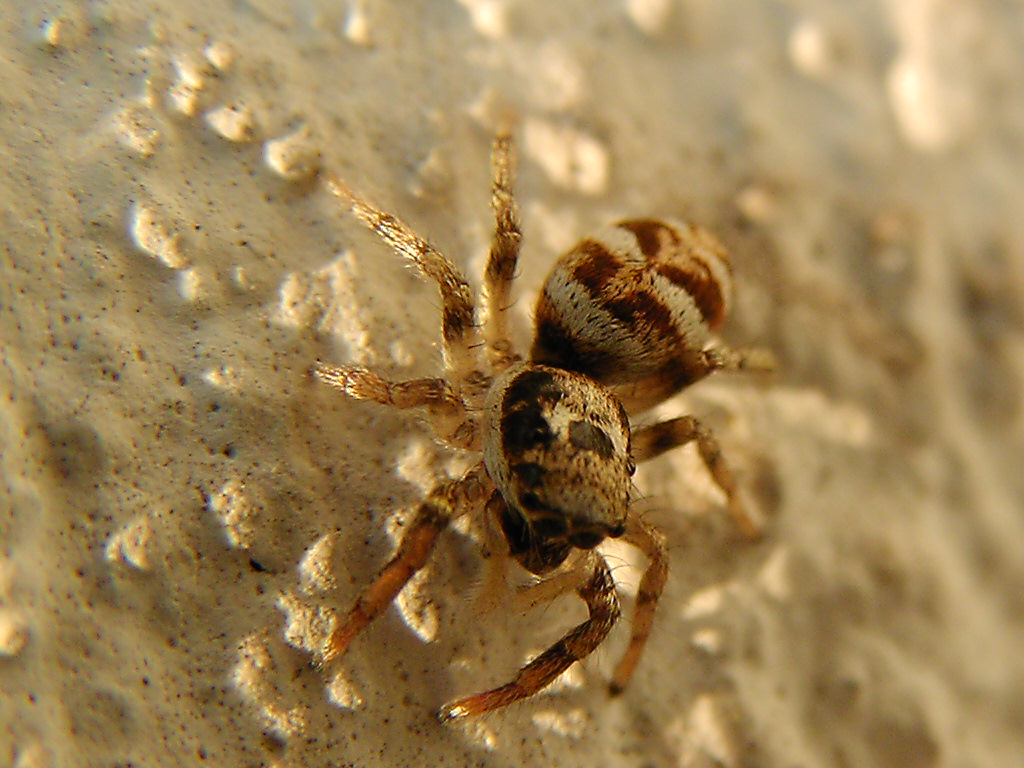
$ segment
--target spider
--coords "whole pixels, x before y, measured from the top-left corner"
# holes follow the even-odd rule
[[[440,483],[420,503],[392,558],[332,630],[322,649],[322,665],[341,658],[357,635],[392,602],[416,571],[424,566],[440,533],[457,517],[483,511],[502,533],[510,557],[541,580],[530,589],[544,601],[572,589],[586,604],[589,617],[524,666],[508,684],[443,705],[437,716],[444,722],[484,714],[533,696],[600,645],[621,615],[616,587],[604,557],[595,548],[607,538],[620,539],[639,549],[650,561],[639,583],[629,644],[610,681],[612,694],[620,692],[631,678],[648,639],[656,605],[668,577],[666,539],[630,508],[631,479],[637,464],[693,441],[716,482],[724,490],[739,530],[753,539],[760,529],[738,501],[734,479],[712,434],[693,416],[674,418],[631,432],[626,406],[639,412],[718,369],[768,368],[765,353],[735,351],[711,342],[710,334],[726,316],[732,291],[725,249],[709,234],[696,226],[646,219],[627,220],[581,242],[555,264],[535,311],[536,335],[527,360],[513,350],[505,324],[521,239],[518,210],[512,191],[513,163],[511,136],[503,131],[494,140],[492,155],[492,202],[496,223],[483,285],[483,323],[478,326],[471,288],[455,265],[405,224],[356,194],[339,177],[327,176],[325,185],[365,224],[439,286],[442,302],[442,346],[446,376],[394,382],[361,367],[316,363],[316,376],[350,396],[401,409],[423,408],[437,437],[452,448],[482,453],[481,460],[460,478]]]

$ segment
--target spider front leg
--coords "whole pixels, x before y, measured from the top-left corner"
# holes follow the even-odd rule
[[[718,486],[725,492],[731,514],[737,526],[746,537],[754,539],[761,535],[761,525],[751,517],[739,498],[735,479],[721,452],[720,446],[711,431],[692,416],[683,416],[648,426],[634,432],[632,436],[633,459],[638,463],[651,459],[677,447],[696,441],[699,453]]]
[[[635,601],[631,637],[626,651],[612,677],[609,688],[613,696],[619,694],[630,680],[644,650],[652,625],[656,606],[665,585],[668,573],[668,558],[664,537],[633,514],[629,517],[623,540],[637,547],[649,558],[649,564],[641,579]]]
[[[511,136],[503,131],[495,139],[492,151],[492,206],[495,216],[495,228],[484,278],[484,298],[486,314],[485,331],[488,358],[495,371],[503,370],[519,358],[512,350],[504,314],[511,304],[511,289],[515,276],[521,238],[518,211],[512,188],[514,161]]]
[[[322,655],[322,664],[326,665],[344,655],[353,639],[383,611],[387,608],[415,573],[425,565],[440,533],[455,519],[468,512],[482,501],[491,488],[483,465],[478,465],[459,480],[450,481],[435,487],[421,504],[404,534],[395,554],[372,583],[360,596],[344,621],[336,625],[326,642]]]
[[[395,250],[415,264],[425,276],[438,284],[442,301],[442,335],[445,364],[453,373],[456,381],[482,383],[487,377],[479,370],[475,348],[478,342],[478,333],[474,321],[474,304],[469,284],[455,265],[443,254],[414,232],[402,221],[359,196],[340,178],[329,176],[325,181],[327,188],[348,206],[353,213]]]
[[[374,401],[379,404],[401,409],[425,407],[435,434],[451,446],[467,450],[479,450],[479,431],[477,421],[470,416],[466,404],[445,380],[440,378],[430,378],[396,382],[388,380],[360,366],[334,366],[317,361],[314,372],[320,380],[337,388],[354,398]]]
[[[581,562],[581,567],[588,563],[592,566],[591,575],[577,591],[588,607],[589,618],[571,630],[552,646],[522,668],[512,681],[498,688],[450,703],[441,708],[438,715],[443,722],[485,714],[536,694],[551,683],[574,663],[587,657],[601,644],[619,617],[620,611],[614,583],[606,563],[599,554],[593,553]]]

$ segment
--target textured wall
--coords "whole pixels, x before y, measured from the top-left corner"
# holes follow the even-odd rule
[[[994,0],[565,0],[434,0],[28,3],[4,0],[0,17],[0,188],[4,249],[0,301],[0,445],[0,764],[22,766],[454,765],[962,767],[1024,764],[1024,521],[1022,391],[1024,372],[1024,15],[1019,4]],[[466,464],[437,446],[416,419],[339,396],[308,376],[314,359],[368,364],[405,379],[439,369],[437,294],[335,204],[314,177],[325,166],[410,222],[478,280],[489,239],[488,146],[497,117],[516,118],[525,242],[515,319],[517,341],[528,342],[531,303],[554,256],[592,228],[626,214],[686,217],[714,229],[733,251],[738,297],[727,340],[772,348],[783,364],[772,382],[719,375],[664,406],[658,414],[697,413],[715,428],[751,499],[771,519],[765,541],[746,545],[728,527],[717,492],[689,448],[654,461],[636,474],[641,509],[672,538],[672,572],[646,656],[625,695],[609,701],[603,684],[626,638],[623,630],[548,693],[482,722],[441,726],[432,714],[443,701],[499,683],[585,612],[572,598],[523,615],[475,610],[481,564],[472,526],[443,536],[436,561],[356,643],[333,679],[311,667],[309,649],[387,557],[409,507],[435,479]],[[634,554],[608,549],[628,606],[638,578]]]

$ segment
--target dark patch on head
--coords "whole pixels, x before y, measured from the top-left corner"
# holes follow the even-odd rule
[[[533,405],[540,403],[553,405],[559,402],[565,395],[563,388],[559,385],[554,375],[548,371],[537,369],[529,369],[515,377],[508,387],[503,398],[502,408],[506,413],[521,404]]]
[[[523,485],[529,488],[535,488],[541,485],[545,471],[541,465],[533,462],[524,462],[509,466],[511,471]]]
[[[582,285],[595,300],[600,301],[607,285],[615,276],[621,268],[621,264],[618,258],[602,243],[589,239],[585,239],[576,246],[575,251],[582,254],[586,257],[581,259],[572,271],[572,280]]]
[[[552,406],[566,395],[552,374],[547,371],[527,370],[516,377],[509,386],[502,401],[502,444],[506,453],[514,456],[539,446],[549,444],[554,437],[550,425],[544,417],[544,405]]]
[[[672,264],[658,264],[657,273],[670,282],[688,293],[694,300],[704,319],[712,328],[716,328],[724,321],[725,311],[722,294],[718,282],[707,266],[691,258],[688,262],[685,269]]]
[[[659,255],[666,244],[678,244],[678,237],[675,231],[662,222],[651,219],[633,219],[620,222],[616,225],[631,232],[635,235],[641,252],[649,259]]]
[[[615,454],[614,445],[608,434],[590,422],[584,421],[572,421],[569,426],[568,435],[571,444],[579,449],[592,451],[604,459],[611,459]]]
[[[535,404],[534,406],[525,406],[506,414],[501,421],[502,444],[507,455],[515,456],[533,448],[549,445],[554,438],[550,425],[544,417],[539,406]]]
[[[533,448],[550,444],[554,436],[544,414],[544,407],[556,405],[566,394],[553,374],[546,370],[529,369],[514,378],[504,394],[502,405],[501,433],[505,452],[514,455]]]

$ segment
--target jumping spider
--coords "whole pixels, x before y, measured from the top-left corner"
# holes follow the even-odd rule
[[[482,453],[482,460],[461,478],[439,484],[421,502],[394,555],[331,633],[321,654],[324,665],[341,657],[355,637],[391,603],[415,572],[425,564],[440,532],[453,520],[482,508],[503,534],[510,557],[541,580],[536,591],[547,600],[572,588],[587,605],[590,617],[525,666],[504,686],[446,704],[438,713],[442,721],[481,715],[534,695],[599,646],[620,616],[616,587],[604,557],[594,549],[606,538],[619,538],[638,548],[650,561],[637,590],[631,640],[610,681],[615,694],[630,680],[647,640],[669,567],[664,537],[630,509],[631,478],[637,464],[694,440],[714,479],[727,496],[733,517],[743,533],[754,538],[760,529],[738,502],[734,480],[711,433],[690,415],[659,422],[631,433],[627,409],[643,410],[718,369],[763,368],[769,364],[767,353],[734,351],[712,343],[710,334],[725,318],[731,296],[730,268],[724,248],[708,233],[694,226],[647,219],[625,220],[581,242],[555,264],[535,311],[536,335],[527,361],[511,348],[505,321],[521,238],[512,184],[511,136],[500,133],[492,148],[492,204],[497,221],[484,278],[482,344],[469,284],[451,261],[395,218],[358,196],[341,180],[330,176],[325,184],[363,222],[441,288],[445,377],[394,382],[360,367],[316,364],[317,377],[351,396],[398,408],[423,407],[438,437],[452,447]]]

